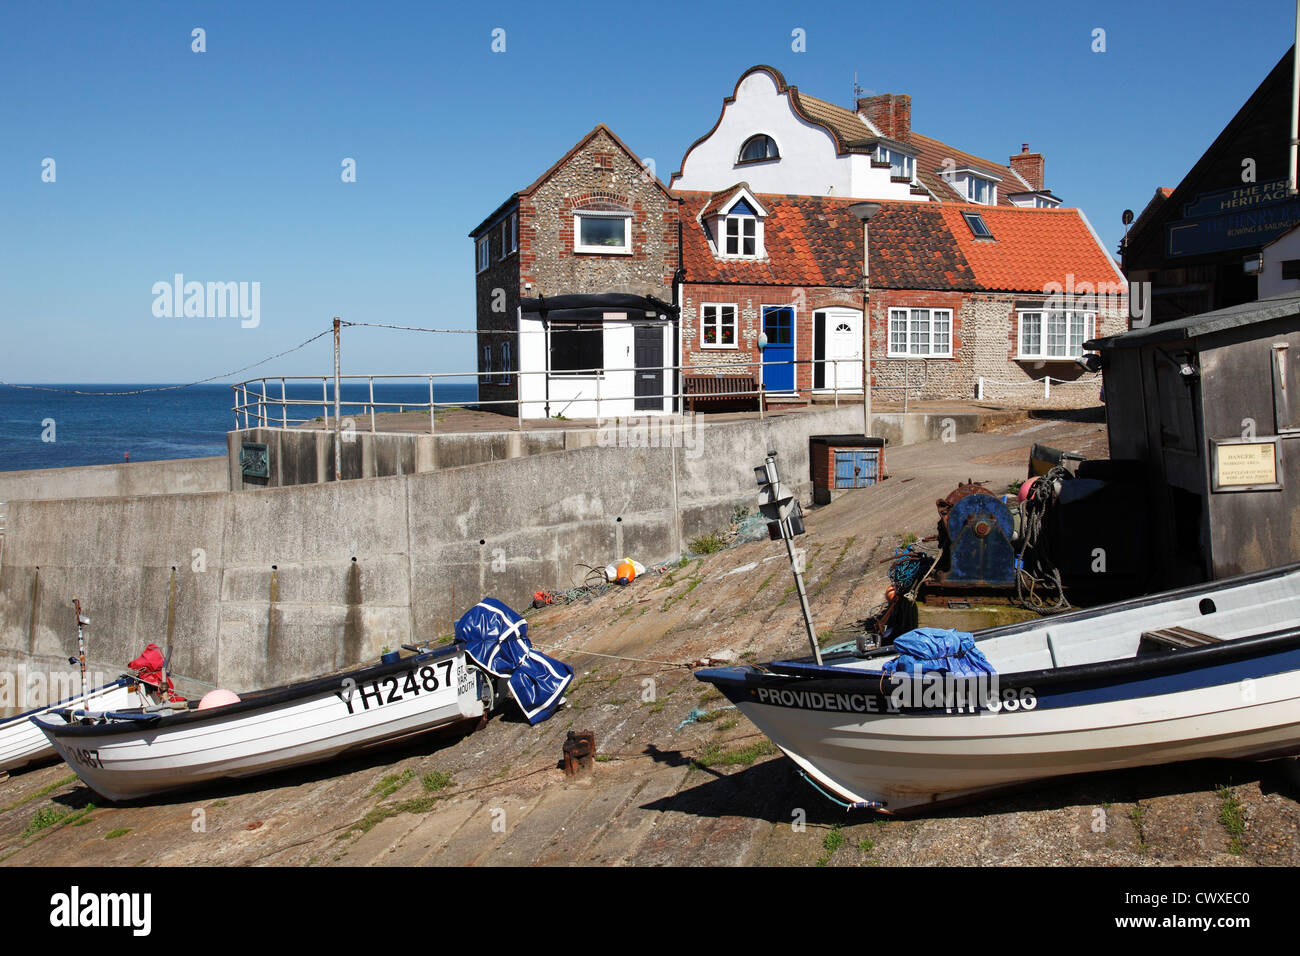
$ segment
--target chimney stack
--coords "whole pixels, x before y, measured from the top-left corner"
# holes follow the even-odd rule
[[[1012,170],[1028,182],[1031,189],[1035,191],[1043,191],[1045,187],[1045,161],[1042,154],[1029,152],[1029,143],[1023,143],[1021,153],[1010,157],[1009,164]]]
[[[910,96],[903,94],[881,94],[857,99],[857,112],[878,128],[883,136],[904,143],[910,142]]]

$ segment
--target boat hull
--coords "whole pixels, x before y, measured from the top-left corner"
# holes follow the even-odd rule
[[[1264,758],[1300,753],[1300,635],[1280,635],[1229,647],[1185,652],[1150,663],[1122,662],[1112,667],[1073,668],[1003,677],[992,696],[992,708],[927,707],[919,689],[913,698],[899,693],[906,686],[866,671],[847,678],[799,678],[743,667],[699,672],[696,677],[715,684],[814,781],[845,803],[903,812],[1053,777],[1207,758]],[[1010,694],[1015,710],[1001,703]]]
[[[14,771],[30,765],[58,758],[58,753],[41,729],[32,723],[30,718],[39,714],[51,714],[63,708],[88,706],[100,709],[116,709],[131,706],[134,698],[129,680],[121,679],[80,695],[0,721],[0,772]]]
[[[345,674],[249,695],[241,704],[162,717],[156,720],[114,720],[90,725],[58,724],[46,717],[32,718],[57,750],[88,786],[112,800],[129,800],[192,787],[223,778],[242,778],[326,760],[341,754],[484,716],[476,674],[467,667],[465,656],[453,647]]]

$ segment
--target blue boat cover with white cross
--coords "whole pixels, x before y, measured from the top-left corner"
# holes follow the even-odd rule
[[[510,691],[530,724],[536,724],[550,717],[563,701],[563,694],[573,679],[573,670],[569,665],[534,650],[527,637],[527,623],[518,613],[496,598],[486,598],[461,616],[455,627],[455,638],[472,660],[494,676],[507,678]]]

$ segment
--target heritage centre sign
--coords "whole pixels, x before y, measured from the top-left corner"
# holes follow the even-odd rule
[[[1246,248],[1259,248],[1281,235],[1300,222],[1300,197],[1287,195],[1287,180],[1281,179],[1199,194],[1183,207],[1183,219],[1171,222],[1166,227],[1167,255],[1172,258]]]

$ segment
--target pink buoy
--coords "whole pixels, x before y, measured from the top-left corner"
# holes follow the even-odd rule
[[[234,692],[227,689],[215,689],[205,694],[198,705],[198,710],[206,710],[239,702],[240,698]]]
[[[1027,480],[1021,484],[1018,494],[1018,502],[1023,503],[1028,496],[1032,487],[1039,479],[1038,476]]]

